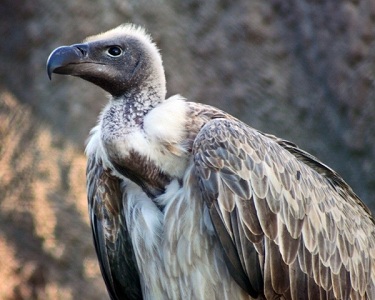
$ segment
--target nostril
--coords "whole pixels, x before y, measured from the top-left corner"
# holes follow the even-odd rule
[[[88,46],[85,44],[75,44],[77,45],[72,45],[76,48],[81,52],[82,56],[86,56],[88,51]]]
[[[77,47],[84,56],[86,53],[86,51],[80,47]]]

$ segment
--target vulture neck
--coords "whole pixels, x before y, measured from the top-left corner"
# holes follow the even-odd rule
[[[110,104],[104,111],[102,117],[102,137],[105,148],[112,165],[119,173],[130,179],[139,185],[149,197],[154,198],[164,192],[164,187],[171,181],[170,177],[159,169],[144,153],[143,149],[138,146],[144,142],[143,134],[138,134],[142,128],[143,130],[145,115],[159,104],[165,100],[165,89],[161,88],[157,85],[148,85],[130,89],[120,97],[112,97]],[[131,136],[129,141],[127,135]]]
[[[145,85],[139,86],[129,89],[121,96],[112,98],[112,103],[122,106],[123,116],[125,123],[128,127],[132,127],[142,125],[144,117],[147,113],[159,104],[165,100],[165,88],[161,85],[147,84],[149,85]]]

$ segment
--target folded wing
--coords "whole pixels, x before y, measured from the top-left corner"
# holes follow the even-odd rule
[[[101,161],[96,159],[94,155],[91,155],[88,160],[87,173],[87,182],[89,209],[90,218],[95,246],[101,270],[108,291],[112,300],[123,299],[142,299],[142,295],[138,272],[136,265],[131,240],[125,223],[125,218],[122,217],[122,199],[124,192],[120,188],[120,179],[111,175],[109,170],[105,170],[102,165]]]
[[[309,154],[301,150],[291,143],[261,133],[234,119],[214,119],[206,124],[201,130],[195,140],[193,148],[195,171],[204,198],[210,210],[211,218],[224,252],[228,268],[236,282],[253,297],[262,295],[270,299],[281,295],[288,299],[348,299],[349,297],[359,299],[375,299],[375,229],[374,220],[366,207],[339,175]]]

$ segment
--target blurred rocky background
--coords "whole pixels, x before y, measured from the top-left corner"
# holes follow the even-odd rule
[[[101,90],[79,79],[57,76],[50,83],[45,72],[45,62],[50,52],[57,46],[79,42],[85,37],[112,28],[126,21],[146,26],[161,49],[165,65],[169,95],[179,93],[191,100],[212,104],[228,111],[254,127],[293,141],[339,172],[374,212],[375,204],[375,2],[371,0],[333,1],[231,0],[166,0],[162,1],[130,0],[69,0],[61,1],[39,0],[2,0],[0,6],[0,280],[0,299],[108,299],[96,261],[88,220],[85,189],[85,159],[83,155],[85,140],[107,98]]]

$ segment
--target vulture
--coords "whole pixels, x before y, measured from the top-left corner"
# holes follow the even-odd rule
[[[357,299],[375,299],[375,222],[370,211],[339,174],[313,156],[290,142],[254,129],[227,113],[212,106],[186,101],[180,94],[166,98],[166,81],[160,52],[150,36],[143,28],[130,24],[126,24],[87,39],[81,43],[57,48],[50,55],[47,62],[47,72],[50,78],[53,73],[80,77],[100,87],[110,95],[108,103],[103,109],[87,143],[87,188],[89,213],[95,247],[102,275],[111,299]]]

